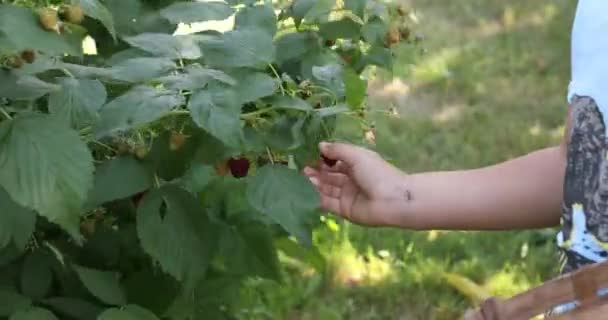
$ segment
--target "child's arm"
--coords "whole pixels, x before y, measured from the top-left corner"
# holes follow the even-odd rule
[[[323,144],[321,148],[324,155],[340,161],[335,169],[324,165],[319,169],[306,168],[305,172],[320,191],[323,208],[357,223],[376,226],[394,226],[413,229],[427,229],[490,230],[546,227],[557,225],[560,217],[566,159],[566,141],[560,146],[546,149],[494,166],[474,170],[426,173],[408,175],[391,166],[374,153],[365,149],[343,144]]]

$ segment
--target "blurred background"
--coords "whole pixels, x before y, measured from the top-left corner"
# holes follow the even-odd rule
[[[569,78],[569,48],[570,30],[576,3],[570,0],[533,1],[523,0],[411,0],[404,3],[411,9],[412,31],[422,41],[417,45],[404,45],[398,49],[394,74],[375,74],[370,81],[369,100],[373,130],[365,134],[345,126],[343,133],[359,135],[391,162],[409,172],[471,168],[493,164],[557,143],[563,134],[566,106],[566,90]],[[281,249],[301,259],[282,257],[286,279],[282,284],[256,280],[248,284],[241,307],[242,319],[346,319],[361,320],[384,319],[457,319],[464,311],[489,294],[508,297],[554,277],[558,270],[555,229],[520,232],[415,232],[400,230],[363,228],[326,217],[315,236],[318,253],[288,246]]]

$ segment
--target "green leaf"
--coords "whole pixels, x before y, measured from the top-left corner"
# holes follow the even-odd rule
[[[178,150],[172,150],[170,144],[171,132],[165,131],[158,137],[154,139],[149,153],[145,160],[146,164],[150,167],[152,172],[156,173],[162,179],[169,181],[177,178],[183,176],[186,171],[193,161],[192,160],[199,145],[198,137],[195,135],[191,137],[189,132],[182,133],[188,137],[183,145]]]
[[[104,106],[100,111],[101,118],[95,129],[97,137],[103,137],[116,132],[130,129],[145,124],[152,122],[164,116],[172,109],[185,103],[185,98],[174,91],[153,88],[148,86],[137,86],[132,89],[123,95],[113,100]]]
[[[276,120],[266,134],[265,139],[268,145],[274,148],[285,151],[291,151],[301,146],[304,142],[304,137],[302,133],[302,129],[305,122],[305,118],[301,117],[298,118],[290,117],[284,115]]]
[[[74,266],[74,269],[85,286],[93,295],[101,301],[110,305],[122,305],[126,303],[126,298],[122,288],[121,287],[119,281],[119,274],[115,272],[108,272],[91,269],[79,266]]]
[[[234,10],[226,2],[177,2],[160,11],[160,14],[172,23],[176,24],[181,23],[185,23],[187,24],[197,22],[202,22],[212,20],[225,20],[234,14]]]
[[[313,107],[309,103],[304,100],[297,97],[289,96],[277,96],[271,101],[271,105],[277,109],[281,109],[307,111],[312,111]]]
[[[50,221],[60,225],[78,240],[79,236],[78,228],[81,208],[93,183],[93,159],[85,143],[81,141],[78,133],[60,124],[49,116],[43,115],[27,115],[0,123],[0,184],[16,202],[25,207],[36,210]]]
[[[362,30],[362,34],[365,41],[373,45],[381,45],[384,43],[386,34],[388,31],[388,27],[386,23],[382,19],[378,17],[373,17],[363,26]]]
[[[144,191],[150,188],[153,183],[153,176],[141,163],[130,156],[125,156],[109,160],[96,169],[95,175],[94,186],[90,193],[89,203],[91,207],[112,201],[126,198]]]
[[[4,288],[0,287],[0,300],[3,303],[0,303],[0,317],[8,317],[17,311],[24,310],[30,307],[32,303],[30,299],[19,294],[10,288]]]
[[[123,61],[113,66],[111,70],[112,76],[115,79],[128,82],[144,82],[165,75],[169,72],[177,69],[177,65],[172,60],[165,58],[158,58],[140,57]]]
[[[351,109],[359,109],[362,105],[367,95],[367,82],[360,77],[355,71],[349,68],[345,68],[343,71],[343,78],[345,89],[346,101]]]
[[[205,61],[212,66],[223,67],[252,67],[256,68],[263,67],[270,63],[274,60],[275,52],[272,35],[260,29],[244,29],[227,32],[217,37],[201,40],[201,47],[205,55]]]
[[[314,3],[310,10],[305,13],[304,19],[305,21],[312,22],[326,21],[329,17],[329,15],[336,4],[336,0],[314,0]]]
[[[290,8],[290,13],[291,15],[294,19],[296,23],[296,26],[299,26],[301,22],[309,11],[312,9],[315,4],[317,0],[294,0]]]
[[[20,279],[21,292],[32,299],[38,300],[44,298],[50,291],[53,281],[52,265],[54,257],[49,252],[43,249],[39,249],[34,251],[25,258]]]
[[[344,0],[344,5],[347,10],[349,10],[361,18],[364,18],[365,9],[368,1],[366,0]]]
[[[362,26],[358,23],[349,18],[343,18],[343,19],[335,21],[324,23],[319,26],[319,32],[321,36],[325,39],[329,39],[333,40],[340,39],[347,39],[358,40],[361,35],[361,30]]]
[[[237,81],[222,71],[218,70],[205,68],[198,64],[193,64],[187,66],[183,74],[168,76],[156,79],[168,89],[177,90],[195,90],[205,88],[209,83],[216,82],[223,83],[229,85],[235,85]]]
[[[214,173],[214,169],[212,166],[200,164],[196,164],[191,167],[179,181],[180,186],[193,193],[198,193],[203,191],[211,182],[213,178]]]
[[[135,273],[126,278],[124,283],[127,293],[128,301],[146,308],[158,314],[164,314],[179,293],[179,284],[170,276],[158,270],[144,270]]]
[[[273,36],[277,33],[277,17],[272,6],[268,5],[255,5],[257,6],[246,7],[242,8],[236,15],[235,20],[235,29],[243,29],[258,28],[263,30]]]
[[[97,80],[66,78],[58,78],[58,83],[62,86],[62,90],[51,93],[48,100],[48,107],[49,111],[60,119],[65,121],[74,128],[81,128],[97,121],[99,117],[98,112],[105,103],[107,98],[107,93],[103,84]]]
[[[391,69],[393,65],[393,59],[391,50],[383,47],[373,46],[368,52],[365,56],[365,61],[367,64],[374,65],[387,69]]]
[[[284,35],[276,40],[277,54],[277,61],[281,64],[290,60],[299,59],[307,53],[320,50],[320,43],[317,35],[311,32],[298,32],[296,33],[289,33]]]
[[[241,120],[240,122],[241,106],[237,96],[233,90],[221,88],[212,88],[197,93],[192,96],[188,105],[192,118],[196,124],[229,146],[238,146],[241,134]]]
[[[13,201],[5,190],[0,186],[0,248],[4,248],[12,242],[16,245],[17,249],[24,250],[35,228],[36,218],[36,213],[19,205]]]
[[[116,31],[114,25],[114,20],[112,15],[110,11],[98,0],[73,0],[72,3],[76,4],[80,4],[85,14],[101,22],[111,35],[116,40]]]
[[[266,214],[298,239],[303,245],[312,245],[311,232],[307,222],[314,212],[319,207],[320,201],[317,192],[309,180],[295,171],[283,166],[275,165],[268,165],[261,168],[257,173],[249,182],[247,190],[247,197],[251,205],[260,211]]]
[[[175,26],[162,17],[157,9],[149,5],[149,0],[143,3],[139,0],[104,0],[104,3],[112,14],[117,32],[119,35],[135,35],[148,32],[163,33],[171,33],[175,30]]]
[[[274,246],[273,239],[268,227],[258,222],[245,222],[240,224],[235,227],[230,226],[226,226],[222,235],[222,255],[228,262],[232,272],[248,275],[254,275],[278,281],[280,281],[281,277],[280,266],[276,248]]]
[[[261,98],[273,95],[277,90],[279,86],[279,82],[274,78],[265,73],[259,72],[242,71],[233,73],[232,76],[237,80],[237,84],[232,89],[234,92],[238,92],[238,98],[241,103],[253,102]]]
[[[144,33],[136,36],[123,38],[126,42],[135,47],[145,51],[155,56],[176,59],[197,59],[201,57],[202,53],[199,47],[194,40],[194,38],[188,35],[183,35],[175,36],[163,33]]]
[[[144,197],[138,209],[137,231],[143,248],[151,257],[159,263],[162,269],[184,284],[187,290],[192,289],[203,278],[209,264],[211,255],[214,250],[214,239],[213,228],[205,211],[197,199],[184,190],[171,186],[167,186],[150,193]]]
[[[75,55],[81,55],[82,48],[80,43],[76,46],[70,43],[66,36],[62,36],[54,32],[47,31],[42,28],[38,20],[38,16],[33,10],[21,7],[10,5],[0,5],[0,47],[5,51],[22,51],[28,49],[36,49],[52,55],[60,55],[64,54]]]
[[[335,95],[339,97],[343,97],[345,92],[345,85],[343,79],[343,68],[341,65],[334,63],[324,65],[320,66],[313,66],[312,71],[313,77],[322,85],[332,91]]]
[[[25,310],[18,311],[11,316],[8,320],[58,320],[54,314],[48,310],[40,308],[35,307]]]
[[[151,312],[138,306],[133,305],[129,305],[122,309],[108,309],[97,318],[97,320],[159,320],[159,318]]]
[[[47,306],[59,315],[64,315],[70,318],[88,320],[93,320],[104,310],[99,306],[82,299],[63,297],[55,297],[53,298],[45,299],[42,303]]]
[[[16,100],[34,100],[54,91],[60,90],[61,87],[57,85],[45,82],[31,75],[19,75],[8,70],[0,68],[0,97]]]

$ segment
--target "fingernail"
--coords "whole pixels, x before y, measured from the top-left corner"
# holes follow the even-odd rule
[[[323,151],[327,150],[328,146],[329,148],[330,143],[326,142],[322,142],[319,144],[319,148]]]
[[[313,185],[317,186],[319,185],[319,181],[318,178],[314,177],[310,177],[309,179]]]

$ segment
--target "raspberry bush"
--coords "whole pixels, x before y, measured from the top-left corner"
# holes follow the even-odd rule
[[[366,82],[361,75],[370,65],[391,69],[393,47],[408,38],[403,9],[375,0],[299,0],[283,5],[245,0],[210,2],[163,0],[77,0],[69,1],[0,1],[0,247],[0,319],[230,319],[235,314],[231,307],[243,280],[256,276],[281,281],[277,249],[278,242],[284,248],[311,247],[311,231],[318,219],[318,198],[310,182],[299,173],[302,166],[319,162],[317,143],[334,135],[338,115],[353,114],[364,122]],[[178,25],[234,17],[234,28],[225,32],[209,30],[176,35]],[[84,52],[83,39],[95,39],[96,53]]]

